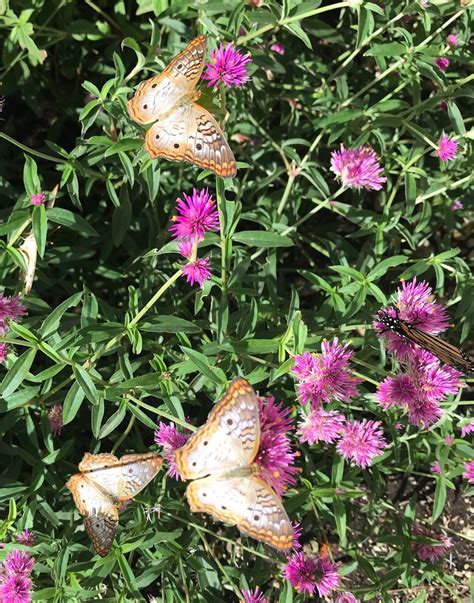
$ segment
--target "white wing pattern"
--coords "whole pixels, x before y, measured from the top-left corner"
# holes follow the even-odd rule
[[[154,478],[161,468],[162,460],[157,454],[153,453],[125,455],[119,459],[112,454],[106,453],[94,455],[86,453],[79,465],[79,473],[73,475],[66,484],[73,496],[74,501],[80,513],[86,516],[85,525],[97,553],[102,556],[107,555],[111,547],[118,524],[118,504],[135,496]]]
[[[257,397],[253,389],[245,379],[238,378],[231,383],[226,393],[212,410],[206,423],[198,429],[183,447],[175,452],[178,470],[184,478],[196,480],[188,485],[186,493],[191,511],[208,513],[218,520],[237,525],[243,533],[283,551],[291,549],[293,545],[293,528],[280,498],[267,483],[257,476],[258,468],[253,463],[259,447],[260,431]]]

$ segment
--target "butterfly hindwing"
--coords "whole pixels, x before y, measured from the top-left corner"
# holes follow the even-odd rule
[[[86,517],[84,520],[85,527],[92,542],[94,549],[100,556],[105,557],[110,551],[118,525],[118,510],[114,505],[97,514]]]
[[[191,511],[208,513],[216,519],[236,525],[245,534],[283,551],[291,549],[293,545],[293,527],[279,497],[265,482],[253,474],[234,476],[213,476],[193,481],[188,486],[186,492]]]
[[[232,382],[222,399],[218,402],[210,413],[207,422],[193,434],[186,444],[176,452],[176,460],[179,473],[186,479],[194,479],[218,472],[251,465],[258,450],[260,435],[258,407],[258,401],[253,389],[245,379],[238,378]]]

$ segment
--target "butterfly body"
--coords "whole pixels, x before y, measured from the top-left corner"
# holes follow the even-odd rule
[[[185,478],[194,480],[188,485],[186,495],[192,512],[206,512],[218,520],[237,525],[241,531],[280,550],[289,550],[293,544],[293,528],[279,497],[259,475],[259,467],[254,462],[259,448],[260,436],[260,427],[257,398],[253,389],[246,380],[238,378],[232,382],[223,398],[215,405],[206,422],[175,455],[179,472]]]
[[[124,455],[119,459],[112,454],[106,453],[94,455],[86,452],[79,466],[79,473],[73,475],[65,485],[71,491],[76,506],[81,514],[85,516],[84,523],[96,551],[101,556],[107,555],[111,547],[118,524],[118,504],[134,497],[156,476],[162,465],[162,459],[154,453]]]
[[[231,150],[215,118],[205,109],[195,102],[201,95],[195,88],[204,67],[204,57],[207,47],[207,42],[205,36],[198,36],[179,54],[175,57],[162,73],[141,83],[134,96],[128,103],[129,115],[140,124],[154,123],[145,136],[145,147],[151,158],[164,157],[173,161],[186,161],[210,170],[223,177],[236,175],[236,164]]]
[[[420,329],[415,325],[400,318],[398,308],[392,308],[395,312],[395,316],[393,316],[385,310],[378,311],[377,320],[383,324],[386,329],[408,339],[437,357],[440,361],[466,373],[474,370],[474,360],[463,350],[438,337]]]

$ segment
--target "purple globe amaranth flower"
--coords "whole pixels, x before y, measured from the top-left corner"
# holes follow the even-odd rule
[[[248,65],[251,61],[250,54],[243,54],[230,43],[226,44],[221,44],[219,48],[210,51],[210,56],[211,62],[206,64],[205,70],[201,78],[208,81],[208,87],[214,87],[223,84],[228,88],[234,87],[240,87],[251,79],[248,76]]]
[[[26,546],[33,546],[35,542],[35,536],[34,532],[28,529],[25,529],[19,534],[17,538],[17,542]]]
[[[245,603],[269,603],[269,600],[262,594],[264,593],[259,592],[259,587],[255,587],[257,588],[253,591],[247,591],[243,590],[242,593]]]
[[[472,460],[465,463],[464,464],[464,471],[463,475],[467,480],[469,484],[474,484],[474,460]]]
[[[48,412],[48,417],[50,424],[51,431],[54,437],[60,434],[63,426],[63,408],[61,404],[55,404]]]
[[[383,436],[383,432],[380,428],[381,422],[364,419],[361,421],[355,421],[351,423],[347,421],[341,431],[341,438],[336,446],[337,452],[347,460],[351,460],[362,469],[372,465],[374,458],[382,453],[387,444]]]
[[[421,330],[436,335],[446,330],[449,325],[450,319],[444,308],[433,300],[432,288],[424,281],[418,282],[416,277],[411,281],[403,281],[401,287],[397,291],[397,299],[396,304],[398,311],[389,306],[381,310],[381,312],[415,325]],[[398,360],[404,361],[409,360],[414,351],[420,350],[419,346],[407,338],[387,329],[385,325],[376,318],[373,326],[385,340],[387,349]]]
[[[407,406],[414,400],[418,393],[417,387],[410,374],[401,373],[392,377],[388,377],[380,383],[378,391],[376,395],[378,403],[386,410],[393,406]]]
[[[179,241],[190,241],[194,242],[202,240],[206,232],[211,231],[215,231],[219,229],[219,218],[216,204],[213,198],[209,193],[207,188],[199,191],[193,187],[192,196],[183,193],[184,200],[178,197],[176,209],[178,214],[173,218],[174,225],[169,229]]]
[[[0,581],[0,601],[3,603],[31,603],[32,580],[27,576],[14,574],[5,577],[5,580]]]
[[[18,323],[26,313],[26,308],[21,302],[19,296],[7,297],[0,294],[0,334],[3,335],[8,329],[8,322],[12,320]]]
[[[270,50],[281,55],[284,55],[285,51],[285,49],[280,43],[276,42],[270,47]]]
[[[450,60],[448,58],[444,57],[439,57],[441,58],[436,59],[435,63],[441,71],[446,71],[448,68],[450,64]]]
[[[462,201],[458,199],[457,199],[455,200],[454,200],[450,207],[450,210],[454,212],[454,211],[461,210],[464,208],[464,205]]]
[[[198,283],[199,287],[202,288],[205,281],[209,280],[211,276],[211,272],[209,264],[210,261],[209,258],[195,258],[197,259],[186,264],[182,269],[183,276],[185,277],[187,282],[192,286],[194,283]]]
[[[379,175],[384,171],[375,152],[371,147],[365,146],[359,147],[358,149],[352,148],[347,149],[341,144],[340,150],[331,152],[331,170],[345,187],[359,189],[363,188],[367,190],[380,190],[386,181],[386,177]]]
[[[450,46],[453,48],[457,46],[459,42],[458,36],[456,34],[452,33],[447,36],[446,40],[449,46]]]
[[[340,437],[341,430],[344,424],[345,419],[343,415],[335,411],[326,411],[317,407],[311,409],[308,416],[302,415],[304,420],[299,424],[298,434],[301,436],[301,441],[306,442],[311,445],[320,441],[331,443]]]
[[[8,353],[8,345],[5,343],[0,343],[0,364],[4,363],[6,361]]]
[[[195,243],[189,240],[185,240],[178,243],[178,251],[180,255],[189,260],[192,256],[194,252],[197,247],[197,243]]]
[[[338,586],[340,582],[340,577],[338,571],[338,566],[327,557],[312,558],[301,552],[297,552],[288,558],[288,562],[283,569],[283,575],[298,592],[312,595],[317,590],[320,597],[324,597]]]
[[[332,400],[349,401],[358,394],[357,385],[363,381],[354,376],[349,367],[349,362],[353,355],[353,351],[348,348],[350,344],[340,345],[338,338],[334,338],[331,342],[323,341],[321,347],[321,355],[307,352],[301,355],[294,356],[294,365],[292,371],[297,381],[297,389],[300,400],[304,404],[312,402],[315,407]]]
[[[44,204],[46,200],[46,195],[43,193],[38,193],[31,195],[30,200],[31,204],[35,206],[45,205]]]
[[[444,100],[442,102],[441,100],[439,107],[441,111],[446,112],[448,109],[448,102]]]
[[[442,162],[447,162],[457,157],[457,154],[459,150],[459,146],[456,140],[455,140],[448,135],[443,133],[440,138],[438,142],[438,146],[435,152],[436,154]]]
[[[288,486],[296,483],[296,475],[300,472],[295,463],[298,453],[293,451],[287,434],[292,428],[292,422],[289,417],[290,409],[286,408],[280,403],[276,403],[273,395],[265,398],[259,398],[260,437],[259,448],[254,463],[258,466],[259,474],[280,496]]]
[[[432,462],[431,469],[434,474],[441,475],[442,471],[439,461]]]
[[[340,593],[336,598],[336,599],[335,603],[359,603],[359,601],[352,593],[348,592],[343,592],[345,593]]]
[[[412,535],[436,541],[432,543],[428,543],[413,541],[411,543],[411,548],[421,561],[428,561],[434,563],[441,557],[453,546],[451,539],[442,534],[437,533],[433,530],[417,524],[412,527]]]
[[[461,438],[463,438],[470,434],[474,432],[474,421],[471,421],[465,425],[461,426]]]
[[[167,424],[163,422],[160,422],[158,428],[154,433],[154,439],[155,443],[163,448],[163,454],[168,465],[167,474],[176,479],[182,479],[177,468],[175,457],[175,451],[185,445],[191,434],[180,431],[175,425],[174,423]]]
[[[22,551],[15,550],[11,553],[8,553],[6,558],[3,563],[3,567],[6,573],[25,576],[30,574],[35,562],[34,558],[26,552]]]

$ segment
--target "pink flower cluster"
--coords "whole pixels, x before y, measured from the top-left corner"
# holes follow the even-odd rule
[[[180,431],[175,425],[174,423],[167,424],[163,422],[160,422],[157,430],[155,430],[154,439],[155,443],[162,447],[163,454],[168,465],[167,474],[176,479],[182,479],[178,471],[175,459],[175,451],[186,443],[191,434]]]
[[[251,61],[250,54],[243,54],[230,43],[226,44],[221,44],[219,48],[209,51],[211,62],[206,64],[206,68],[202,78],[208,81],[208,87],[215,87],[223,83],[227,88],[236,87],[240,87],[251,79],[248,75],[248,65]]]
[[[63,425],[63,408],[61,404],[56,404],[52,406],[48,412],[48,417],[52,434],[55,436],[59,435],[62,429]]]
[[[9,329],[9,322],[12,320],[17,322],[21,321],[22,316],[26,314],[26,308],[20,301],[20,296],[8,297],[0,295],[0,335],[5,335]],[[5,343],[0,343],[0,363],[2,363],[6,360],[8,352],[8,345]]]
[[[219,218],[215,202],[207,189],[199,190],[193,189],[192,196],[183,193],[183,199],[177,198],[176,215],[173,219],[174,223],[170,230],[178,243],[178,249],[180,253],[187,261],[182,271],[188,283],[192,285],[196,282],[202,288],[205,281],[209,279],[211,275],[209,263],[209,258],[197,258],[197,249],[199,244],[203,239],[206,232],[219,230]]]
[[[351,147],[347,149],[341,144],[340,150],[331,152],[331,170],[346,188],[352,188],[370,190],[380,190],[387,179],[381,175],[383,169],[375,152],[370,146],[362,146],[356,149]]]
[[[376,397],[379,404],[385,409],[392,407],[405,407],[408,411],[409,422],[415,425],[427,427],[438,420],[442,414],[440,403],[447,395],[455,393],[461,384],[461,373],[450,366],[441,364],[437,357],[406,338],[392,331],[388,331],[384,325],[376,319],[373,325],[385,340],[387,348],[397,360],[404,363],[405,369],[394,376],[388,377],[381,382]],[[433,300],[431,287],[426,282],[417,282],[416,277],[410,282],[403,282],[401,288],[397,292],[398,317],[407,322],[416,325],[419,329],[435,335],[445,330],[449,323],[449,318],[443,307]],[[396,318],[396,309],[389,307],[382,311],[391,316]]]
[[[3,603],[28,603],[31,601],[32,581],[30,575],[35,562],[33,557],[23,551],[14,550],[11,554],[9,552],[0,569],[0,601]]]
[[[323,341],[320,355],[307,352],[294,357],[293,373],[297,382],[297,389],[300,400],[303,404],[311,404],[307,414],[303,413],[298,432],[302,441],[311,444],[319,442],[333,443],[338,439],[337,450],[344,458],[364,468],[372,464],[374,458],[382,452],[386,445],[379,421],[362,420],[348,421],[343,414],[333,410],[325,410],[322,405],[334,401],[348,402],[359,393],[357,387],[361,380],[353,375],[350,369],[349,362],[353,355],[347,344],[342,346],[336,337],[332,342]]]
[[[453,545],[451,539],[442,534],[437,533],[433,530],[417,524],[415,524],[412,529],[412,535],[419,537],[418,541],[414,540],[411,544],[412,549],[417,556],[422,561],[427,561],[434,563],[448,551]],[[435,542],[427,542],[423,540],[433,540]]]
[[[302,552],[298,552],[289,557],[288,561],[283,570],[283,574],[298,592],[313,595],[317,590],[319,597],[324,597],[337,587],[340,582],[340,577],[338,571],[338,565],[334,563],[326,556],[321,556],[317,558],[311,557]]]

